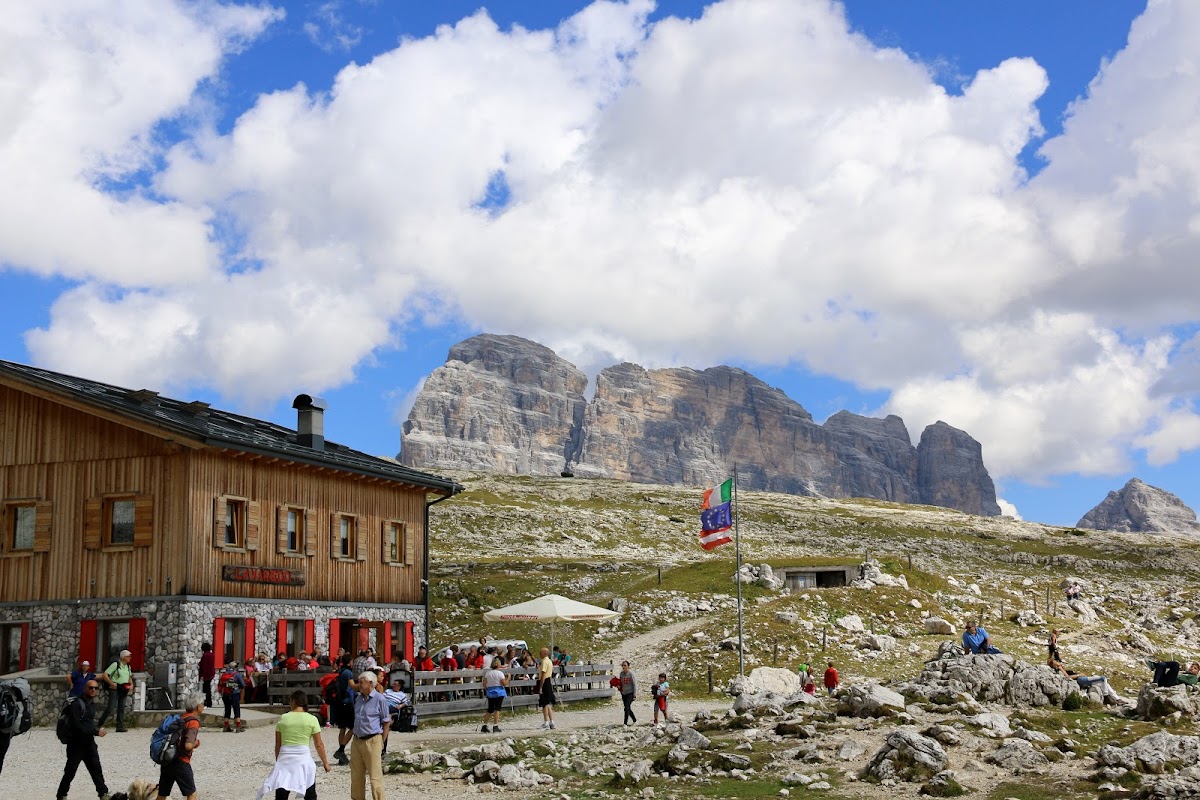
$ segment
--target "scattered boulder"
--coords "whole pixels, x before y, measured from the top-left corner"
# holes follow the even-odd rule
[[[865,627],[861,618],[855,614],[849,614],[837,619],[836,624],[843,629],[849,632],[856,633],[860,633],[865,631]]]
[[[860,775],[865,779],[877,781],[894,780],[925,781],[945,769],[947,762],[946,753],[937,741],[911,731],[899,730],[888,734],[883,745],[873,756]]]
[[[1007,717],[1001,714],[994,712],[983,712],[975,715],[969,718],[969,722],[989,731],[993,734],[1002,738],[1008,738],[1012,736],[1012,730]]]
[[[1046,624],[1044,618],[1031,609],[1026,609],[1017,613],[1015,617],[1016,624],[1022,627],[1040,627]]]
[[[928,634],[949,635],[954,633],[954,628],[945,618],[932,617],[927,617],[922,621]]]
[[[1024,739],[1011,738],[1006,740],[999,748],[985,757],[985,761],[1017,773],[1034,772],[1041,772],[1049,768],[1049,760],[1044,754],[1034,748],[1030,742]]]
[[[958,732],[953,728],[949,726],[939,724],[935,724],[922,731],[923,735],[934,739],[944,746],[956,746],[962,744],[962,739]]]
[[[705,750],[711,748],[711,741],[701,733],[693,728],[682,725],[676,738],[676,743],[691,750]]]
[[[770,667],[756,667],[746,678],[736,677],[729,683],[728,692],[735,696],[733,711],[738,714],[748,711],[759,713],[764,709],[775,708],[780,714],[785,709],[798,705],[817,702],[814,696],[804,694],[798,675],[789,670]]]
[[[627,787],[640,785],[650,777],[652,769],[652,762],[648,760],[640,760],[635,762],[618,764],[614,769],[613,783],[619,786]]]
[[[859,649],[866,650],[871,650],[881,652],[887,652],[891,650],[895,647],[896,641],[891,635],[873,634],[866,634],[859,643]]]
[[[935,775],[920,788],[919,794],[934,797],[956,797],[965,794],[966,790],[958,783],[956,773],[949,770],[945,770]]]
[[[838,758],[845,761],[852,761],[862,756],[866,751],[866,747],[862,742],[852,739],[848,739],[839,747],[837,755]]]
[[[889,717],[905,712],[905,697],[897,692],[874,683],[868,683],[851,686],[840,694],[837,711],[837,715],[857,717]]]
[[[928,661],[918,678],[899,687],[906,696],[948,706],[960,702],[964,696],[980,702],[997,703],[1020,707],[1060,706],[1069,695],[1078,692],[1078,685],[1047,666],[1034,666],[1006,654],[990,655],[970,655]]]
[[[806,724],[802,718],[784,720],[777,723],[774,730],[777,735],[784,736],[793,736],[802,739],[810,739],[816,737],[816,727],[810,724]]]
[[[1162,687],[1152,684],[1146,684],[1140,691],[1137,699],[1136,712],[1139,717],[1146,720],[1155,720],[1178,713],[1187,717],[1196,717],[1196,706],[1188,695],[1186,687],[1182,684],[1170,687]]]
[[[608,602],[607,607],[608,609],[616,612],[623,613],[628,609],[628,601],[622,598],[613,598]]]
[[[774,615],[774,620],[787,624],[794,624],[798,619],[798,615],[796,612],[784,611],[777,611]]]
[[[1158,731],[1142,738],[1123,748],[1112,745],[1105,745],[1099,748],[1095,757],[1098,764],[1103,767],[1118,767],[1142,773],[1159,774],[1176,767],[1195,765],[1200,758],[1200,737],[1175,735],[1166,731]]]

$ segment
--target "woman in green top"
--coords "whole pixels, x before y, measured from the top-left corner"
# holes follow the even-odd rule
[[[317,796],[315,784],[316,773],[309,746],[314,741],[324,769],[328,773],[331,768],[321,736],[321,728],[317,718],[307,711],[307,694],[302,690],[295,690],[290,697],[291,710],[280,718],[276,726],[275,743],[276,764],[257,794],[258,800],[266,800],[274,790],[275,800],[287,800],[290,792],[302,793],[305,800],[316,800]]]

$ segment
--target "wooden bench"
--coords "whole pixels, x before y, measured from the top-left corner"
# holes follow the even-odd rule
[[[414,676],[415,684],[411,692],[413,703],[420,717],[476,712],[482,712],[487,705],[482,678],[487,670],[456,670],[446,671],[415,672]],[[608,684],[614,673],[614,664],[583,664],[555,668],[553,681],[559,702],[569,702],[587,699],[612,697],[616,690]],[[504,704],[505,709],[536,706],[538,698],[537,691],[536,668],[522,668],[502,669],[509,677],[509,695]]]
[[[267,700],[269,705],[289,706],[291,694],[297,689],[302,689],[306,692],[310,708],[315,710],[322,702],[319,680],[328,673],[319,673],[312,671],[285,671],[266,673],[267,687]]]

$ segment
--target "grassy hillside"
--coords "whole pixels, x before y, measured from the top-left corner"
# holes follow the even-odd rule
[[[1071,666],[1108,673],[1119,691],[1145,678],[1140,659],[1147,650],[1186,656],[1200,649],[1190,588],[1200,574],[1200,553],[1192,540],[1099,533],[968,515],[946,509],[862,500],[827,500],[747,491],[738,498],[743,561],[775,567],[878,559],[889,574],[905,576],[909,588],[815,589],[793,595],[744,586],[747,667],[831,658],[848,676],[911,677],[945,638],[924,635],[922,612],[946,618],[957,627],[970,617],[982,618],[1002,650],[1042,662],[1046,627],[1064,629],[1064,655]],[[737,673],[736,653],[717,649],[718,641],[736,632],[733,546],[706,553],[697,544],[698,490],[597,480],[512,477],[457,472],[468,491],[431,511],[434,644],[477,638],[481,633],[548,643],[548,627],[523,624],[483,624],[481,612],[553,591],[601,606],[618,596],[630,604],[617,626],[578,624],[558,628],[558,641],[576,656],[600,658],[627,638],[687,619],[696,624],[665,645],[676,684],[695,691],[706,687],[710,665],[719,685]],[[1084,621],[1066,608],[1058,584],[1067,575],[1083,578],[1100,618]],[[844,630],[835,620],[856,613],[869,631],[896,634],[897,646],[885,653],[858,649],[863,635]],[[1035,604],[1046,624],[1020,628],[1012,619]],[[797,621],[780,622],[776,612],[795,612]]]

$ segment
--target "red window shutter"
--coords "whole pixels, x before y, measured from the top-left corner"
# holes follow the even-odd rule
[[[19,659],[18,669],[22,671],[28,669],[28,662],[30,634],[30,623],[22,623],[20,630]]]
[[[244,623],[245,627],[245,653],[242,660],[253,658],[256,652],[255,647],[255,632],[256,622],[255,618],[246,618]]]
[[[220,662],[216,665],[218,669],[224,666],[230,659],[230,654],[226,651],[225,644],[225,620],[221,617],[214,618],[213,633],[213,644],[216,657]]]
[[[288,652],[287,641],[287,630],[288,622],[284,619],[277,620],[277,648],[276,652]],[[289,651],[288,655],[293,655]]]
[[[370,629],[366,626],[369,620],[363,619],[358,620],[360,626],[359,630],[357,650],[360,651],[369,647],[369,639]]]
[[[414,622],[403,622],[403,633],[404,639],[403,646],[404,658],[411,662],[415,656],[414,639]]]
[[[315,620],[309,619],[304,621],[304,644],[305,652],[312,656],[315,646]]]
[[[140,672],[145,671],[146,635],[146,618],[130,618],[129,623],[129,649],[131,653],[130,667],[133,671]]]
[[[329,620],[329,656],[332,662],[336,665],[337,651],[341,647],[340,636],[340,621],[334,617]]]
[[[96,620],[83,620],[80,624],[79,659],[89,661],[99,670],[105,667],[98,663],[97,652],[98,624]]]
[[[381,664],[390,662],[392,645],[391,640],[392,622],[386,622],[382,629],[379,644],[379,658],[377,659]]]

